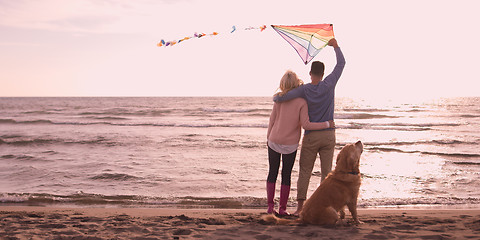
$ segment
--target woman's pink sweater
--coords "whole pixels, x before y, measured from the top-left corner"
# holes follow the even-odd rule
[[[328,122],[313,123],[309,121],[307,101],[302,98],[296,98],[286,102],[275,103],[270,117],[267,135],[268,140],[275,143],[285,145],[291,145],[298,144],[301,136],[301,127],[307,130],[318,130],[330,127]]]

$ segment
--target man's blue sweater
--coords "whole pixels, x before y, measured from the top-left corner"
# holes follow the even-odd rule
[[[336,55],[337,63],[331,74],[324,78],[324,80],[315,85],[310,83],[302,85],[290,91],[282,96],[274,96],[274,102],[281,102],[290,100],[299,97],[306,99],[308,107],[309,118],[311,122],[320,122],[332,120],[334,119],[334,107],[335,87],[343,71],[346,62],[340,48],[334,48]],[[307,134],[312,131],[305,131],[305,134]]]

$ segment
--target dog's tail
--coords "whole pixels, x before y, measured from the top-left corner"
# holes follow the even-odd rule
[[[263,215],[262,218],[265,222],[272,223],[279,225],[287,225],[296,223],[300,223],[301,222],[300,219],[294,219],[296,220],[291,219],[287,219],[279,218],[272,214],[268,214],[270,215]]]

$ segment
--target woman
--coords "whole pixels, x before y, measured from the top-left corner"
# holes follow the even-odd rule
[[[333,127],[335,122],[329,121],[317,123],[313,123],[309,121],[308,110],[306,100],[302,98],[296,98],[290,101],[279,103],[274,103],[273,109],[270,117],[267,135],[268,143],[269,171],[266,184],[267,191],[268,213],[275,213],[274,208],[275,185],[280,164],[280,158],[282,158],[282,177],[281,182],[279,215],[289,215],[286,211],[287,203],[290,191],[291,179],[291,172],[294,164],[299,141],[301,136],[301,127],[307,130],[318,130]],[[295,73],[289,70],[285,73],[280,82],[280,92],[276,94],[281,96],[285,94],[289,91],[303,84],[303,81],[299,79]]]

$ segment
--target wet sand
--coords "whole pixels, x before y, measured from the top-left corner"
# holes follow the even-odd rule
[[[427,209],[423,210],[405,209],[363,209],[359,211],[360,220],[364,222],[358,226],[349,222],[346,226],[320,226],[297,224],[286,226],[279,226],[264,222],[261,217],[264,211],[259,209],[177,209],[155,208],[70,208],[15,206],[0,206],[0,239],[396,239],[400,238],[419,239],[480,239],[480,209],[457,209],[451,210]],[[346,218],[350,220],[348,213]]]

